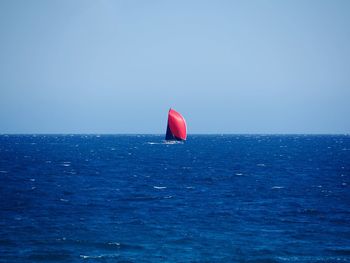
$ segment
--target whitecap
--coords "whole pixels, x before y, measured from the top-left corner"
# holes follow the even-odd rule
[[[153,186],[153,188],[158,189],[166,189],[168,187],[160,186]]]
[[[243,175],[243,173],[235,173],[235,175],[239,176]]]
[[[64,202],[68,202],[69,200],[61,198],[60,201]]]
[[[120,243],[118,242],[109,242],[108,245],[111,245],[120,246]]]
[[[183,144],[183,142],[181,141],[165,141],[162,143],[166,145],[179,144]]]
[[[270,189],[283,189],[285,187],[281,186],[274,186]]]
[[[258,163],[260,164],[257,164],[257,166],[263,167],[267,166],[266,165],[262,163]]]
[[[33,178],[31,179],[30,180],[30,181],[35,182],[35,179]]]
[[[81,258],[86,259],[92,259],[107,258],[119,257],[119,254],[103,254],[101,255],[94,255],[90,256],[86,255],[80,255]]]

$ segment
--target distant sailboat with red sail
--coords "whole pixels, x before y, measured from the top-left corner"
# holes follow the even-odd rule
[[[185,141],[187,137],[187,128],[185,120],[181,114],[174,110],[170,108],[169,112],[168,113],[168,119],[166,135],[165,140],[170,141]]]

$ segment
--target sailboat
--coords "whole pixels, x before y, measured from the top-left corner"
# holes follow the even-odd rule
[[[168,114],[168,118],[167,129],[165,139],[167,141],[185,141],[187,137],[187,129],[185,120],[181,114],[174,110],[170,108]]]

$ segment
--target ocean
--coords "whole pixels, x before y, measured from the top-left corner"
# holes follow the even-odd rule
[[[350,262],[350,135],[190,135],[185,143],[165,144],[161,135],[0,135],[0,262]]]

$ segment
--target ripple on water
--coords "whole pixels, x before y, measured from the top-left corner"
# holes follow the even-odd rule
[[[153,186],[154,189],[162,190],[160,189],[165,189],[168,187],[162,186]]]

